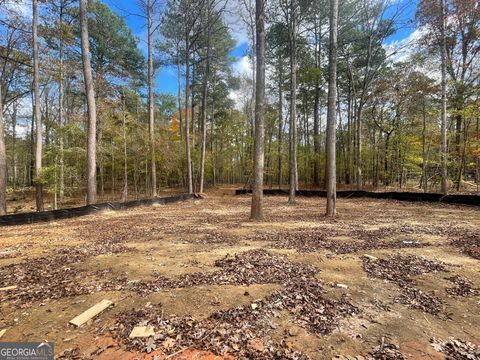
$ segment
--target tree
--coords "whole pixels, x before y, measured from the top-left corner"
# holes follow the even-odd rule
[[[155,157],[155,119],[153,86],[154,88],[153,49],[153,0],[147,0],[147,14],[148,50],[148,108],[149,130],[149,135],[151,163],[151,196],[156,198],[157,194],[156,166]]]
[[[337,89],[337,43],[338,21],[338,0],[330,0],[330,35],[329,58],[328,102],[327,125],[327,146],[326,150],[327,162],[327,197],[326,216],[334,216],[336,212],[336,123]]]
[[[207,34],[206,48],[205,59],[205,67],[203,83],[202,99],[201,128],[201,149],[200,172],[200,181],[199,192],[204,193],[205,168],[206,146],[206,139],[207,135],[206,131],[207,111],[207,103],[208,91],[210,72],[210,64],[211,42],[212,18],[211,14],[212,10],[212,0],[206,0],[206,18],[205,23]]]
[[[263,182],[264,160],[264,133],[265,91],[265,8],[266,0],[256,0],[255,22],[256,26],[256,64],[255,119],[254,159],[254,180],[252,194],[251,214],[250,219],[258,221],[263,220]]]
[[[441,2],[440,10],[441,24],[440,37],[441,35],[441,147],[442,169],[441,192],[446,195],[448,191],[448,176],[447,169],[448,165],[447,142],[447,92],[446,85],[447,87],[446,72],[446,58],[447,42],[445,30],[446,24],[446,5],[445,0],[440,0]]]
[[[85,90],[87,101],[88,120],[87,141],[87,204],[94,204],[97,199],[96,161],[96,127],[97,123],[96,114],[96,106],[91,65],[90,60],[88,22],[87,14],[88,8],[88,0],[80,0],[80,19],[81,41],[81,46],[83,69]]]
[[[6,215],[7,211],[6,206],[6,199],[7,177],[7,168],[6,153],[5,142],[4,119],[3,113],[4,111],[2,91],[2,86],[0,82],[0,215]]]
[[[295,204],[295,195],[298,185],[297,158],[297,113],[296,109],[297,103],[296,101],[297,97],[297,43],[298,21],[298,14],[299,6],[297,0],[290,0],[290,3],[287,12],[289,35],[290,67],[290,112],[289,135],[290,139],[289,156],[289,193],[288,204]]]
[[[38,30],[38,5],[37,0],[32,0],[32,11],[33,19],[32,23],[33,59],[33,94],[34,101],[33,105],[36,131],[35,152],[35,176],[36,198],[36,207],[37,211],[44,211],[43,200],[42,169],[42,120],[40,104],[40,96],[39,83],[40,79],[39,68]]]

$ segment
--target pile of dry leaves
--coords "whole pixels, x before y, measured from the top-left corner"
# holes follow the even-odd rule
[[[445,354],[447,360],[473,360],[480,359],[480,347],[469,342],[467,342],[457,339],[451,338],[446,341],[442,341],[439,339],[433,338],[430,340],[431,344],[434,349]]]
[[[337,327],[340,319],[354,315],[360,311],[349,302],[345,296],[337,300],[326,299],[322,284],[314,277],[319,271],[312,266],[289,262],[285,256],[270,253],[263,249],[256,249],[217,260],[214,265],[221,269],[212,273],[198,273],[183,275],[175,279],[157,279],[149,283],[138,283],[133,287],[140,291],[149,291],[170,287],[184,287],[202,284],[246,284],[277,283],[285,285],[281,289],[262,299],[256,301],[248,305],[213,313],[208,317],[200,320],[189,317],[165,316],[160,306],[152,307],[137,311],[133,310],[120,314],[115,325],[109,329],[113,336],[125,343],[128,349],[150,352],[155,349],[160,349],[169,355],[186,347],[209,350],[217,354],[231,354],[237,358],[286,359],[309,359],[306,355],[293,350],[285,338],[280,341],[272,339],[274,331],[278,326],[275,321],[282,313],[289,312],[294,322],[315,334],[327,334]],[[156,335],[147,339],[129,339],[129,335],[134,326],[154,326]]]
[[[480,296],[480,288],[474,288],[472,283],[466,279],[456,275],[445,279],[447,280],[455,285],[454,287],[445,289],[446,292],[451,295],[458,296],[466,297],[471,296]]]
[[[184,348],[206,349],[218,354],[230,354],[238,358],[250,359],[254,358],[265,359],[308,359],[308,356],[292,349],[285,338],[280,341],[274,340],[272,335],[277,326],[275,319],[280,316],[280,312],[287,311],[291,314],[295,322],[315,334],[328,334],[336,327],[341,318],[354,315],[360,311],[348,302],[345,296],[337,300],[325,299],[321,282],[311,277],[307,278],[297,277],[287,283],[284,288],[275,292],[269,296],[248,305],[214,313],[205,319],[197,320],[190,317],[165,316],[160,306],[152,307],[137,311],[133,310],[120,314],[115,325],[109,329],[113,336],[126,344],[128,349],[150,352],[159,348],[168,355]],[[153,326],[156,335],[147,339],[129,339],[129,335],[134,326]]]
[[[115,254],[130,251],[128,247],[118,242],[92,242],[69,248],[58,249],[58,255],[47,257],[34,258],[0,268],[0,287],[16,285],[16,289],[0,293],[0,299],[4,301],[9,300],[24,303],[40,300],[41,301],[91,293],[113,288],[111,283],[101,281],[97,278],[88,279],[85,274],[72,267],[77,263],[84,261],[90,257],[106,254]]]
[[[427,246],[428,244],[412,240],[388,240],[385,238],[393,232],[386,230],[374,230],[370,231],[366,230],[356,229],[349,233],[345,233],[353,239],[346,241],[340,241],[331,237],[340,235],[340,233],[329,229],[315,230],[308,230],[286,231],[257,234],[251,239],[255,241],[268,241],[272,242],[271,247],[281,249],[295,249],[300,252],[304,253],[315,252],[321,250],[328,250],[337,254],[345,254],[368,250],[379,249],[415,248]]]
[[[471,232],[467,232],[455,240],[453,240],[450,244],[460,249],[461,252],[473,258],[480,260],[480,234]]]
[[[410,277],[433,272],[448,272],[444,264],[429,260],[416,256],[409,255],[405,256],[398,255],[385,259],[374,259],[363,257],[363,267],[369,277],[383,280],[395,283],[401,288],[401,295],[395,298],[394,301],[433,315],[439,315],[442,309],[442,301],[433,293],[426,293],[414,287],[415,281]]]
[[[124,343],[129,350],[149,352],[160,349],[166,354],[171,354],[186,348],[206,349],[218,354],[231,354],[238,358],[249,359],[253,358],[276,359],[309,359],[306,355],[294,350],[284,341],[274,341],[268,334],[269,325],[270,321],[263,306],[256,307],[244,306],[216,313],[203,320],[196,320],[190,317],[164,316],[161,308],[157,307],[138,311],[133,310],[120,314],[115,325],[110,328],[113,337]],[[130,339],[129,335],[134,326],[153,326],[155,330],[155,337]]]
[[[284,255],[273,254],[263,249],[256,249],[232,256],[227,256],[218,260],[213,264],[221,269],[214,272],[184,274],[174,279],[158,276],[154,280],[146,281],[139,281],[131,284],[130,289],[138,292],[145,293],[157,292],[163,289],[182,288],[203,285],[241,285],[274,283],[281,284],[286,282],[293,277],[313,277],[318,271],[316,268],[310,265],[299,264],[290,262]]]
[[[370,278],[382,279],[387,281],[397,283],[400,287],[414,282],[411,277],[433,272],[448,272],[448,270],[444,264],[425,259],[426,258],[410,255],[396,255],[385,259],[378,259],[374,260],[367,257],[363,257],[363,267]]]

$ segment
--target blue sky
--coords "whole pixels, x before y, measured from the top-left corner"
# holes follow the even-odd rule
[[[141,10],[136,1],[126,0],[104,0],[105,3],[114,11],[125,18],[128,25],[140,41],[139,46],[146,57],[146,30],[145,19],[134,14],[141,14]],[[412,34],[414,30],[413,21],[418,0],[402,0],[402,4],[405,8],[400,19],[401,27],[393,36],[389,38],[387,43],[393,44],[406,39]],[[164,67],[157,72],[156,79],[156,91],[165,92],[175,94],[177,93],[177,81],[176,68],[172,67]],[[245,40],[245,35],[238,34],[238,30],[234,30],[234,35],[237,39],[237,47],[230,53],[238,62],[246,55],[247,47]]]

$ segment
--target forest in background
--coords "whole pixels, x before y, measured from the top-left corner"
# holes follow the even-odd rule
[[[61,207],[68,197],[87,197],[87,202],[156,196],[161,187],[184,187],[190,192],[203,192],[205,188],[219,184],[252,184],[253,176],[256,71],[255,2],[251,0],[207,0],[145,0],[140,6],[146,29],[145,39],[136,38],[125,22],[122,8],[111,8],[101,1],[48,0],[27,2],[29,13],[22,1],[0,0],[0,213],[6,212],[5,199],[16,192],[36,188],[38,209]],[[480,180],[480,59],[480,6],[476,0],[425,0],[419,1],[341,0],[338,15],[338,62],[336,108],[336,169],[338,182],[352,188],[414,187],[419,191],[442,191],[442,176],[451,191],[478,191]],[[265,130],[265,186],[324,187],[326,180],[326,128],[329,42],[329,0],[272,0],[264,3],[266,20],[264,60],[266,65]],[[230,18],[236,17],[249,34],[250,75],[233,72],[235,42]],[[162,66],[176,69],[178,94],[156,92],[156,74]],[[408,41],[391,43],[395,33],[413,25],[415,29]],[[90,63],[92,97],[87,96],[85,53]],[[96,110],[96,126],[92,129],[89,111]],[[147,42],[147,56],[140,50],[140,41]],[[448,107],[443,121],[442,98]],[[414,6],[415,19],[407,19]],[[81,40],[87,28],[87,44]],[[82,4],[86,21],[81,22]]]

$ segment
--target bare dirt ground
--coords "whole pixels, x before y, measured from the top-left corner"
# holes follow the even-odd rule
[[[18,286],[11,290],[0,290],[0,330],[7,329],[0,341],[53,341],[59,359],[231,359],[235,358],[294,359],[368,358],[373,359],[477,359],[480,353],[474,344],[480,344],[480,209],[473,207],[360,199],[339,199],[338,205],[339,218],[332,220],[324,217],[325,198],[299,198],[296,205],[288,206],[284,197],[266,197],[266,221],[260,224],[248,221],[250,197],[234,197],[229,191],[215,191],[202,200],[111,212],[50,223],[0,228],[0,287]],[[68,324],[69,320],[103,299],[109,299],[116,304],[79,329]],[[129,340],[130,331],[137,325],[154,327],[155,337]]]

